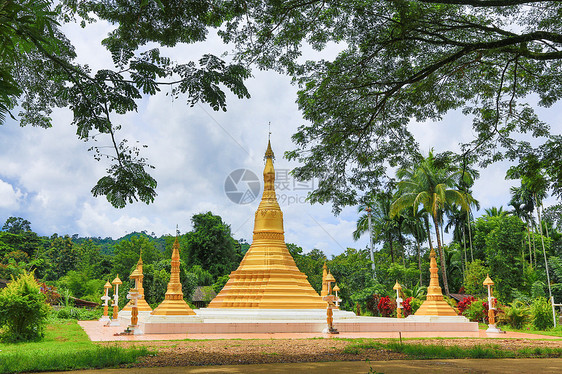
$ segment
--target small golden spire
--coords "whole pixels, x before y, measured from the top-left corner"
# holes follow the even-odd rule
[[[444,299],[441,288],[439,285],[438,270],[436,259],[436,254],[433,247],[430,252],[430,283],[427,289],[427,295],[425,300],[415,314],[416,316],[420,315],[439,316],[458,316],[455,311]]]
[[[268,158],[275,159],[274,153],[271,146],[270,140],[268,140],[268,145],[266,150],[265,157],[263,158],[267,159]]]
[[[171,271],[170,278],[165,296],[165,300],[150,314],[154,315],[196,315],[193,311],[183,299],[182,285],[180,281],[180,260],[178,235],[177,231],[173,247],[171,262]]]

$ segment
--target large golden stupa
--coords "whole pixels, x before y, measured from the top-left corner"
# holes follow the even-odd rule
[[[238,268],[230,274],[230,278],[220,293],[213,300],[207,308],[267,309],[326,309],[326,303],[311,286],[306,275],[300,272],[287,248],[284,240],[283,215],[276,198],[274,185],[275,173],[273,163],[274,155],[269,141],[265,155],[264,184],[264,190],[261,202],[255,214],[255,222],[253,234],[253,242]]]

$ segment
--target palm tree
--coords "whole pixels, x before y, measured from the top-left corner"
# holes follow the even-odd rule
[[[422,205],[424,210],[429,213],[433,221],[439,254],[444,288],[447,295],[450,293],[448,287],[446,267],[439,227],[441,217],[446,204],[457,205],[463,209],[468,211],[468,204],[463,192],[450,187],[455,186],[461,177],[462,179],[462,171],[454,171],[449,167],[437,167],[434,162],[435,158],[431,150],[429,156],[423,159],[412,169],[402,169],[398,170],[397,175],[400,180],[398,186],[400,193],[399,197],[394,201],[391,207],[390,217],[393,217],[404,209],[411,208],[416,212],[420,204]]]
[[[389,216],[392,199],[391,194],[379,192],[372,194],[367,198],[367,202],[358,206],[358,213],[365,212],[357,219],[356,229],[353,233],[354,240],[358,240],[365,232],[369,232],[371,243],[370,247],[372,250],[372,244],[386,240],[389,243],[392,262],[394,262],[394,232],[396,229],[396,221]],[[373,273],[374,271],[374,257],[370,256],[373,263]],[[369,220],[371,223],[371,227],[369,230]]]
[[[485,209],[485,213],[490,217],[499,217],[507,215],[508,212],[503,210],[503,208],[501,205],[499,208],[495,207],[490,207],[492,208]]]
[[[418,261],[418,266],[420,273],[419,285],[421,286],[423,284],[421,254],[421,243],[427,238],[427,234],[425,226],[425,222],[423,217],[426,213],[422,210],[418,210],[417,212],[413,213],[410,209],[406,209],[402,214],[405,219],[404,222],[404,228],[406,233],[414,237],[416,244],[416,249]]]
[[[530,225],[534,220],[532,214],[534,210],[534,201],[531,193],[523,185],[519,187],[511,187],[510,190],[512,196],[510,200],[509,205],[514,209],[510,213],[520,218],[526,224],[527,230],[527,235],[529,251],[529,262],[532,267],[533,265],[533,255],[531,246]],[[535,257],[535,264],[536,262],[536,255]]]

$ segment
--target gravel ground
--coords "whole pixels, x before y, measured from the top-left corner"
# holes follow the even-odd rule
[[[356,343],[352,341],[335,339],[275,339],[261,340],[243,340],[157,341],[106,343],[99,344],[117,344],[121,346],[143,346],[158,351],[158,355],[142,357],[134,366],[139,367],[225,365],[275,363],[313,362],[332,361],[357,361],[361,360],[382,361],[404,359],[406,355],[379,349],[373,349],[359,350],[358,354],[344,353],[345,346]],[[541,347],[562,348],[562,340],[556,340],[498,339],[418,339],[414,340],[404,340],[404,344],[421,344],[450,346],[499,345],[506,350],[515,350],[523,348]]]

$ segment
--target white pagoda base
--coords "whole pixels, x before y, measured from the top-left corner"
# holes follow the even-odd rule
[[[203,323],[203,319],[196,315],[150,315],[140,322],[141,327],[145,334],[172,333],[181,333],[188,332],[193,325],[199,325]]]
[[[212,308],[203,308],[194,310],[197,315],[201,317],[207,322],[217,322],[221,320],[226,321],[294,321],[326,321],[327,313],[327,309],[246,309]],[[334,321],[353,318],[357,318],[354,312],[344,311],[337,309],[333,309],[333,315]]]

